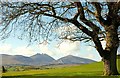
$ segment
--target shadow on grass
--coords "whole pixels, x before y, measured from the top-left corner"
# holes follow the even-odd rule
[[[120,74],[119,76],[34,76],[28,75],[25,75],[21,76],[4,76],[1,78],[120,78]]]

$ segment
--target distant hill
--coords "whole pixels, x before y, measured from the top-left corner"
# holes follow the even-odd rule
[[[96,61],[88,59],[75,56],[71,55],[70,55],[63,57],[55,61],[54,60],[54,64],[85,64],[94,62]]]
[[[50,78],[54,77],[53,78],[56,76],[56,77],[59,76],[61,77],[59,78],[120,78],[120,77],[119,75],[115,76],[103,76],[103,70],[104,68],[103,63],[101,60],[100,62],[90,63],[92,64],[81,65],[77,65],[73,66],[75,65],[67,66],[68,65],[61,67],[53,66],[48,69],[36,70],[27,70],[23,72],[24,71],[18,71],[20,72],[13,71],[9,73],[10,72],[6,73],[3,73],[2,76],[4,78],[45,78],[43,77],[48,76],[48,78],[50,77]],[[118,65],[118,69],[120,73],[120,59],[117,59]]]
[[[23,63],[19,61],[14,58],[14,56],[5,54],[4,54],[0,55],[1,57],[2,55],[2,64],[4,65],[17,64],[21,64]]]
[[[28,57],[20,55],[9,55],[4,54],[0,55],[2,56],[2,64],[5,65],[16,65],[14,64],[19,65],[44,65],[49,64],[53,61],[55,60],[55,59],[46,54],[37,54],[30,57]]]
[[[93,62],[96,62],[93,60],[88,59],[75,56],[71,55],[66,56],[61,58],[57,60],[56,60],[50,56],[46,54],[40,54],[38,53],[30,57],[28,57],[20,55],[8,55],[4,54],[0,55],[2,56],[2,64],[5,65],[33,65],[37,66],[40,65],[38,66],[43,65],[45,65],[56,64],[54,65],[59,64],[85,64]]]
[[[17,55],[13,56],[14,60],[18,61],[23,64],[26,65],[31,65],[32,63],[33,62],[34,62],[32,58],[20,55]]]
[[[38,53],[30,57],[32,60],[33,58],[34,64],[40,65],[41,64],[49,64],[53,61],[56,60],[50,56],[46,54],[40,54]]]

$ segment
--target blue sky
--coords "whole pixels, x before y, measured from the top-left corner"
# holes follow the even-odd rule
[[[48,43],[45,41],[44,40],[43,44],[32,44],[29,46],[28,47],[29,41],[27,39],[23,40],[20,40],[15,37],[11,36],[9,38],[3,41],[0,41],[0,54],[3,54],[18,55],[31,56],[37,53],[44,53],[49,55],[56,59],[60,58],[61,57],[69,55],[73,55],[85,58],[94,59],[92,60],[100,61],[101,59],[98,53],[95,49],[95,48],[88,45],[92,44],[92,42],[90,43],[85,43],[77,41],[78,42],[72,42],[68,40],[63,40],[63,41],[60,45],[59,42],[60,41],[55,41],[53,40],[52,42]],[[102,42],[103,47],[105,47],[105,41]],[[18,31],[14,34],[20,34],[20,32]],[[44,21],[46,21],[45,18]],[[60,29],[59,27],[60,32],[62,29],[60,31]],[[59,44],[59,46],[57,45]]]
[[[48,44],[47,42],[43,42],[43,44],[35,44],[28,46],[29,42],[26,40],[20,40],[14,37],[11,37],[3,41],[0,41],[0,54],[3,54],[18,55],[31,56],[37,53],[44,53],[49,55],[56,59],[60,58],[61,57],[69,55],[73,55],[85,58],[94,59],[92,60],[100,61],[100,59],[101,59],[99,55],[94,48],[94,47],[89,46],[90,42],[88,45],[88,43],[78,42],[80,41],[74,42],[72,42],[68,40],[64,40],[58,47],[58,42],[54,41],[52,41],[52,42]]]
[[[56,59],[58,59],[65,56],[70,55],[78,56],[80,57],[92,59],[98,61],[102,60],[101,59],[101,58],[98,53],[95,49],[95,48],[91,46],[89,46],[94,44],[91,42],[87,43],[81,42],[78,41],[74,42],[67,40],[63,40],[61,44],[59,41],[61,40],[55,41],[57,40],[53,40],[49,43],[48,44],[45,40],[42,44],[32,44],[29,46],[28,47],[29,41],[26,39],[21,40],[11,35],[10,37],[2,41],[0,41],[0,54],[18,55],[31,56],[37,53],[41,53],[42,55],[42,53],[47,54],[51,56]],[[72,31],[76,28],[73,28],[76,26],[72,26],[74,27],[70,30],[67,26],[64,27],[66,27],[63,31],[63,27],[62,29],[61,27],[57,29],[57,33],[61,33],[61,31],[63,32],[68,30]],[[102,41],[103,49],[105,46],[105,41]],[[16,33],[16,34],[20,34],[18,30]]]
[[[29,41],[30,40],[26,39],[21,40],[17,38],[12,35],[10,37],[2,41],[0,41],[0,54],[18,55],[31,56],[37,53],[41,53],[42,55],[42,53],[47,54],[51,56],[56,59],[58,59],[65,56],[70,55],[78,56],[80,57],[92,59],[98,61],[102,60],[101,59],[101,58],[95,48],[89,45],[93,45],[93,43],[91,42],[87,43],[81,42],[78,41],[74,42],[67,40],[63,40],[61,44],[60,41],[61,40],[53,40],[49,43],[48,44],[45,40],[42,44],[32,44],[29,46],[28,47]],[[61,27],[56,30],[58,34],[62,32],[64,32],[68,30],[72,31],[75,29],[75,26],[71,26],[73,25],[69,26],[72,27],[72,29],[70,30],[68,27],[68,26],[65,26],[64,30],[63,27]],[[103,48],[105,47],[105,41],[102,42]],[[16,33],[16,34],[20,34],[18,30]]]

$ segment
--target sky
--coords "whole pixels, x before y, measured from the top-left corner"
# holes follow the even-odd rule
[[[20,55],[29,56],[27,57],[34,55],[38,53],[43,54],[47,54],[51,56],[55,59],[56,59],[56,60],[60,58],[68,55],[72,55],[84,58],[92,59],[96,61],[100,61],[101,59],[101,58],[96,50],[93,46],[89,46],[94,44],[91,42],[87,43],[81,42],[78,41],[74,42],[67,40],[63,40],[60,44],[60,41],[53,40],[49,43],[48,44],[45,40],[42,44],[32,44],[28,46],[29,42],[30,41],[25,40],[27,39],[21,40],[15,37],[11,36],[10,37],[2,41],[0,41],[0,54],[18,55]],[[63,30],[60,26],[59,31],[57,29],[57,32],[61,32],[62,29],[63,31],[63,32],[70,29],[66,28]],[[103,48],[105,48],[105,41],[100,42],[102,43]],[[69,31],[73,31],[74,28],[71,28],[73,29]],[[120,51],[120,48],[119,49]]]
[[[78,41],[74,42],[67,40],[63,40],[62,44],[61,42],[60,44],[58,40],[58,42],[53,40],[54,41],[52,41],[49,43],[48,44],[45,40],[42,44],[32,44],[29,46],[28,47],[29,42],[25,39],[26,40],[22,40],[18,39],[15,37],[10,36],[8,39],[1,41],[0,42],[0,54],[18,55],[31,56],[37,53],[43,54],[41,53],[47,54],[53,57],[54,59],[58,59],[65,56],[70,55],[78,56],[80,57],[92,59],[98,61],[102,60],[101,59],[98,53],[95,49],[94,47],[90,46],[92,43],[93,42],[87,43],[80,42]],[[105,47],[105,41],[102,42],[103,48]],[[63,29],[59,28],[60,31],[63,30],[64,33],[64,30]]]
[[[0,54],[18,55],[31,56],[37,53],[43,54],[47,54],[51,56],[55,59],[58,59],[65,56],[70,55],[78,56],[80,57],[92,59],[98,61],[102,60],[101,59],[99,55],[95,49],[93,49],[95,48],[90,46],[86,43],[80,42],[79,41],[73,42],[68,40],[64,40],[62,43],[58,43],[54,41],[53,41],[50,43],[44,42],[41,44],[35,44],[28,46],[28,42],[25,40],[20,40],[16,38],[12,37],[9,38],[3,41],[0,41]]]
[[[102,60],[101,59],[101,58],[98,53],[95,49],[94,47],[88,45],[90,45],[90,44],[77,41],[76,42],[72,42],[68,40],[64,40],[62,43],[58,43],[55,41],[50,42],[52,43],[48,43],[45,41],[41,44],[35,44],[28,46],[28,42],[25,40],[21,40],[14,37],[11,37],[3,41],[0,41],[0,54],[18,55],[21,55],[28,56],[28,57],[38,53],[43,54],[47,54],[51,56],[55,59],[57,60],[58,59],[65,56],[70,55],[78,56],[84,58],[92,59],[98,61]],[[103,47],[105,47],[105,41],[102,42]]]
[[[101,58],[96,50],[93,46],[89,46],[94,44],[91,42],[87,43],[81,42],[78,41],[74,42],[68,40],[64,40],[60,43],[59,41],[53,40],[49,43],[48,44],[45,40],[42,44],[32,44],[28,46],[29,42],[30,41],[25,40],[27,39],[21,40],[15,37],[11,36],[10,37],[2,41],[0,41],[0,54],[18,55],[20,55],[29,56],[27,57],[34,55],[38,53],[43,54],[47,54],[51,56],[55,59],[56,59],[56,60],[60,58],[68,55],[72,55],[84,58],[92,59],[96,61],[100,61],[101,59]],[[66,28],[64,30],[61,28],[59,28],[59,31],[57,29],[57,33],[58,32],[62,32],[60,31],[63,30],[63,32],[70,29]],[[105,47],[106,42],[104,41],[101,42],[103,47],[104,49]],[[73,31],[74,28],[71,28],[73,29],[69,31]],[[117,50],[120,51],[120,48]]]
[[[43,52],[43,54],[47,54],[53,57],[53,58],[57,60],[58,59],[65,56],[69,55],[80,56],[78,57],[93,59],[93,60],[100,61],[101,59],[97,51],[96,51],[94,47],[90,46],[93,43],[89,42],[91,43],[78,42],[80,41],[73,42],[68,40],[63,40],[60,44],[60,40],[56,41],[57,40],[53,40],[49,43],[48,44],[45,40],[42,44],[33,44],[29,45],[29,41],[26,39],[21,40],[17,38],[14,35],[2,41],[0,41],[0,54],[18,55],[20,55],[29,56],[27,57],[34,55],[38,53],[42,54]],[[55,29],[54,32],[58,34],[61,34],[63,32],[70,31],[74,32],[75,31],[77,27],[76,27],[72,25],[68,26],[61,26]],[[17,32],[13,32],[18,35],[19,34],[21,33],[19,31],[15,31]],[[105,42],[102,42],[104,48],[105,45]]]

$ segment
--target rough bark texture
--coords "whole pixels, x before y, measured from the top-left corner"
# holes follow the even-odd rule
[[[116,59],[116,55],[114,54],[115,55],[111,55],[116,52],[114,52],[112,50],[111,54],[108,54],[110,55],[106,54],[108,55],[103,59],[104,65],[104,75],[118,75],[119,74],[117,70]],[[107,52],[109,51],[104,51]]]
[[[117,26],[111,25],[109,26],[108,26],[105,28],[106,32],[106,47],[104,51],[103,61],[104,63],[104,75],[118,75],[119,74],[117,70],[116,58],[118,46],[119,46],[119,41],[117,31]]]

